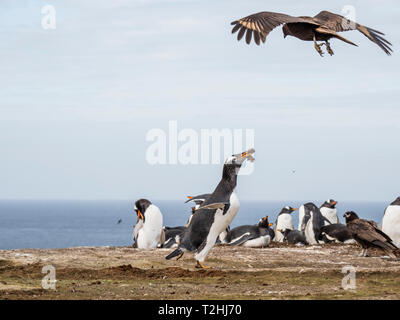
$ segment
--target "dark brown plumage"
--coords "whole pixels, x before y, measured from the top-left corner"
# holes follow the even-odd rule
[[[336,38],[353,45],[357,45],[336,33],[352,30],[357,30],[364,34],[369,39],[380,47],[386,54],[391,55],[391,43],[381,36],[385,35],[381,32],[364,26],[354,22],[342,16],[327,11],[323,11],[313,17],[293,17],[282,13],[266,12],[261,12],[242,18],[231,23],[233,26],[232,33],[239,31],[237,39],[240,41],[245,35],[246,44],[250,44],[253,36],[255,44],[260,45],[260,41],[265,42],[268,35],[274,28],[283,24],[283,28],[284,37],[290,35],[305,41],[314,41],[315,48],[322,57],[323,54],[321,45],[326,45],[327,52],[331,55],[334,54],[328,41],[332,38]],[[326,41],[320,45],[316,41]]]
[[[361,245],[363,249],[361,255],[366,257],[368,248],[372,247],[379,248],[385,251],[391,258],[396,258],[396,256],[393,252],[399,249],[395,246],[390,237],[380,230],[378,228],[375,222],[368,220],[360,219],[355,212],[350,211],[344,214],[344,216],[346,219],[346,224],[349,231],[353,238]]]

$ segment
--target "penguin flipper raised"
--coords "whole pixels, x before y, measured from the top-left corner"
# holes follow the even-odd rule
[[[230,203],[224,202],[215,202],[217,203],[212,203],[202,206],[201,206],[195,211],[202,209],[224,209],[226,204],[227,205]]]
[[[244,234],[228,243],[228,245],[233,246],[238,246],[249,240],[255,239],[254,238],[254,236],[249,232],[244,233]]]

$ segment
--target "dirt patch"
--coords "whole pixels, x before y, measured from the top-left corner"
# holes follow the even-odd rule
[[[165,260],[165,256],[172,250],[141,250],[125,247],[89,247],[43,250],[22,250],[0,251],[0,261],[5,261],[0,267],[0,299],[400,299],[400,261],[382,258],[382,252],[371,250],[369,259],[356,256],[360,251],[359,246],[330,244],[326,245],[301,247],[283,244],[273,244],[267,248],[258,249],[223,246],[214,247],[205,263],[213,268],[205,271],[194,268],[195,262],[191,254],[185,254],[181,260]],[[43,290],[40,284],[44,275],[41,268],[46,265],[55,266],[57,282],[56,290]],[[356,267],[357,290],[344,290],[341,286],[343,277],[342,268],[349,265]]]

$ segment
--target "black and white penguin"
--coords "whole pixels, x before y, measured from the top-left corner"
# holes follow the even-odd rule
[[[348,244],[355,243],[355,241],[351,235],[346,225],[338,223],[336,224],[330,224],[326,225],[321,228],[321,235],[326,237],[329,241],[333,241],[337,243],[343,243]]]
[[[271,225],[268,220],[268,216],[265,217],[260,219],[258,225],[245,225],[237,227],[232,229],[228,232],[223,240],[223,242],[233,246],[258,247],[264,247],[268,246],[271,240],[270,228]]]
[[[185,203],[192,201],[195,203],[195,207],[192,207],[192,211],[190,216],[186,223],[186,227],[188,227],[193,216],[193,215],[203,202],[209,198],[211,194],[200,194],[202,195],[194,196],[187,196],[188,200],[185,201]]]
[[[164,226],[163,231],[164,229],[165,239],[161,247],[164,248],[173,248],[177,247],[186,228],[185,226],[170,227]]]
[[[302,217],[300,225],[300,231],[304,232],[306,239],[309,244],[316,244],[326,242],[329,240],[324,236],[321,235],[321,229],[324,225],[326,220],[322,215],[319,209],[315,204],[311,203],[307,203],[301,206],[300,211],[302,213]]]
[[[187,196],[188,200],[185,201],[185,203],[192,201],[194,202],[196,206],[194,207],[197,209],[199,208],[201,204],[211,196],[211,194],[200,194],[202,195],[192,196]]]
[[[293,208],[289,206],[285,206],[280,212],[278,215],[275,225],[274,232],[275,230],[275,236],[273,240],[277,242],[283,242],[284,238],[284,235],[278,230],[284,230],[286,229],[293,230],[294,228],[291,214],[295,211],[297,210],[297,208]]]
[[[182,239],[177,249],[167,256],[166,259],[170,259],[176,256],[182,256],[185,251],[195,251],[195,258],[197,262],[197,267],[206,268],[203,263],[207,255],[214,245],[219,235],[229,226],[236,215],[239,209],[240,204],[235,191],[237,183],[237,176],[240,169],[245,160],[254,161],[252,154],[255,152],[254,148],[240,154],[233,155],[224,162],[222,178],[215,190],[208,199],[204,201],[193,216],[189,225],[185,231]]]
[[[399,197],[389,205],[386,209],[383,217],[381,227],[382,225],[382,231],[386,234],[392,239],[394,244],[398,247],[400,247],[400,197]]]
[[[163,227],[163,217],[161,212],[159,208],[146,199],[141,199],[137,201],[136,200],[134,209],[137,215],[137,220],[138,222],[134,229],[134,247],[146,249],[156,248],[156,247],[161,245],[164,241],[163,236],[164,236]]]
[[[305,236],[304,233],[298,230],[284,229],[279,229],[279,231],[284,237],[283,242],[285,242],[293,244],[303,245],[307,245],[307,241]]]
[[[325,201],[320,208],[321,213],[326,219],[324,223],[325,225],[332,224],[336,224],[340,223],[339,216],[338,218],[336,206],[337,202],[337,201],[330,199],[326,201]]]

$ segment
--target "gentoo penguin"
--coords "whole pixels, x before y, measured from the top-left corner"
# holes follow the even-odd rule
[[[324,224],[326,220],[322,215],[319,209],[315,204],[311,203],[306,203],[300,207],[303,214],[301,225],[300,231],[304,232],[306,239],[309,244],[317,244],[321,242],[328,242],[328,240],[325,236],[321,235],[321,229]]]
[[[382,221],[382,231],[388,235],[392,239],[394,244],[398,247],[400,247],[400,196],[395,201],[390,204],[386,209]]]
[[[361,245],[363,249],[360,255],[364,257],[368,256],[367,252],[368,248],[372,247],[379,248],[383,250],[392,258],[396,258],[396,255],[392,252],[398,250],[397,246],[393,243],[391,238],[386,234],[382,231],[377,228],[371,221],[360,219],[356,213],[352,211],[350,211],[343,214],[346,220],[346,224],[349,231],[353,238]]]
[[[326,219],[324,223],[325,225],[332,224],[336,224],[340,223],[340,221],[337,214],[337,210],[336,207],[337,201],[331,199],[326,201],[325,201],[320,208],[321,213]]]
[[[185,203],[187,203],[191,201],[193,201],[195,204],[196,205],[195,208],[198,209],[203,202],[211,196],[211,194],[200,194],[202,195],[192,196],[187,196],[188,200],[185,201]]]
[[[326,237],[329,241],[333,241],[339,243],[347,243],[345,244],[355,243],[355,241],[351,235],[348,229],[344,224],[337,223],[335,224],[330,224],[326,225],[321,228],[321,235],[326,236]]]
[[[185,231],[182,239],[177,249],[167,256],[166,259],[170,259],[176,256],[182,256],[185,251],[195,251],[195,258],[197,262],[197,267],[206,268],[203,263],[207,255],[214,245],[218,237],[230,224],[237,213],[240,205],[235,191],[237,183],[237,176],[240,169],[245,160],[254,161],[252,154],[255,152],[254,148],[240,154],[233,155],[226,160],[223,167],[222,178],[215,190],[207,200],[203,202],[193,216],[188,227]]]
[[[279,231],[282,235],[283,233],[284,238],[282,242],[285,242],[293,244],[298,244],[307,245],[307,242],[304,233],[298,230],[284,229],[279,229]]]
[[[207,199],[208,199],[211,194],[200,194],[202,195],[194,196],[187,196],[188,200],[184,202],[187,203],[191,201],[192,201],[195,203],[195,207],[192,207],[192,211],[191,215],[188,220],[186,224],[186,227],[188,227],[193,216],[193,215],[203,202]]]
[[[275,236],[273,240],[277,242],[283,242],[284,238],[284,236],[279,230],[289,229],[292,230],[294,229],[291,213],[297,210],[297,208],[293,208],[289,206],[285,206],[280,212],[278,215],[275,225]]]
[[[164,230],[165,235],[165,239],[161,247],[164,248],[173,248],[177,247],[183,233],[186,228],[185,226],[170,227],[164,226],[163,230]]]
[[[223,242],[233,246],[235,245],[239,246],[252,247],[264,247],[268,246],[271,240],[270,230],[269,227],[273,225],[268,222],[268,216],[260,219],[258,225],[245,225],[234,228],[228,232]]]
[[[134,235],[135,247],[140,248],[155,248],[163,243],[163,235],[164,237],[163,228],[163,217],[161,212],[159,208],[146,199],[141,199],[137,201],[136,200],[134,209],[137,215],[138,222],[134,230]]]

